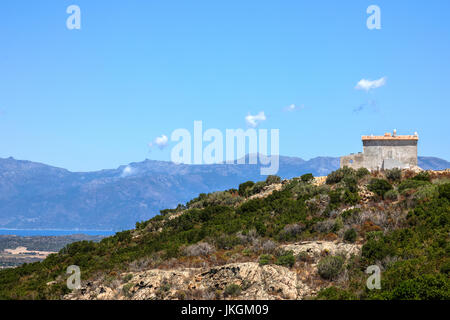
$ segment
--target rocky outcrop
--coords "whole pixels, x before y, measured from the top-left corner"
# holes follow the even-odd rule
[[[262,198],[268,197],[270,195],[275,191],[279,191],[282,189],[283,185],[282,183],[275,183],[277,184],[272,184],[265,187],[264,187],[262,192],[255,194],[249,197],[249,199]]]
[[[361,245],[357,244],[344,243],[340,242],[328,241],[305,241],[303,242],[290,244],[282,246],[281,248],[287,251],[293,251],[294,255],[298,255],[302,253],[305,253],[315,261],[326,255],[332,255],[341,254],[348,259],[353,255],[360,255]]]
[[[218,294],[224,293],[231,284],[239,287],[239,293],[225,298],[247,299],[251,300],[258,299],[266,300],[277,299],[301,299],[315,292],[299,279],[296,272],[282,266],[272,265],[261,266],[254,262],[229,264],[211,268],[205,271],[200,269],[161,270],[155,269],[134,274],[131,280],[115,288],[107,285],[102,281],[89,282],[80,289],[66,295],[64,299],[85,300],[98,299],[102,300],[123,299],[143,300],[154,299],[176,299],[191,298],[195,294],[197,298],[209,299],[213,298]]]
[[[310,259],[299,269],[291,269],[277,265],[260,265],[256,262],[233,263],[209,268],[183,268],[171,270],[152,269],[134,273],[123,273],[117,277],[125,280],[107,283],[102,279],[85,283],[83,287],[65,296],[66,299],[99,299],[103,300],[120,299],[146,300],[151,299],[198,299],[229,298],[256,300],[287,299],[291,300],[300,299],[314,295],[319,288],[311,285],[311,278],[317,271],[316,265],[320,258],[326,255],[341,254],[347,258],[360,253],[361,246],[357,244],[340,243],[328,241],[307,241],[281,246],[281,250],[291,250],[296,256],[306,252]],[[239,291],[226,295],[229,287],[234,285]]]
[[[282,266],[272,265],[259,266],[259,264],[252,262],[246,263],[239,263],[227,265],[210,269],[208,272],[202,274],[202,285],[220,290],[224,290],[230,284],[235,284],[239,286],[243,289],[240,299],[262,299],[266,300],[273,299],[299,299],[311,293],[310,287],[298,280],[296,273]]]

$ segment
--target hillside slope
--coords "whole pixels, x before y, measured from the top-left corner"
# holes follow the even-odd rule
[[[83,241],[71,244],[42,262],[0,272],[0,298],[9,299],[288,299],[450,299],[449,261],[450,203],[450,171],[413,172],[396,170],[371,174],[362,169],[357,171],[346,168],[331,173],[326,179],[313,179],[312,174],[284,181],[272,175],[266,181],[242,183],[239,188],[208,194],[203,194],[176,209],[166,210],[150,220],[137,223],[135,229],[120,232],[97,243]],[[82,276],[82,288],[71,292],[66,285],[66,268],[70,265],[79,265]],[[369,290],[366,286],[367,275],[364,271],[370,265],[377,265],[382,273],[381,290]]]

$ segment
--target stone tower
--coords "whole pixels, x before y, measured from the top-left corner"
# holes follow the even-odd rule
[[[395,168],[410,168],[418,164],[417,156],[418,134],[410,135],[397,135],[395,129],[393,134],[387,133],[383,136],[362,136],[363,149],[363,153],[353,154],[341,157],[340,162],[340,168],[347,166],[356,169],[364,167],[372,171],[375,170],[383,170]]]

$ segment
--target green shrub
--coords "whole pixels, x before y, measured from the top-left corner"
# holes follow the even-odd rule
[[[133,278],[133,274],[129,273],[131,274],[128,274],[123,278],[124,282],[128,282]]]
[[[261,266],[264,265],[270,264],[273,258],[273,256],[269,254],[262,254],[259,259],[259,263]]]
[[[389,299],[400,300],[450,300],[450,281],[448,277],[442,274],[425,274],[427,275],[422,275],[415,278],[406,280],[402,282],[396,287],[392,291],[389,295]]]
[[[445,198],[449,200],[450,200],[450,183],[447,183],[439,185],[438,189],[439,193],[439,197],[441,198]]]
[[[219,249],[223,249],[228,250],[232,249],[233,247],[240,244],[240,239],[233,235],[222,235],[218,237],[217,237],[214,242],[216,247]]]
[[[356,172],[356,177],[359,179],[361,179],[366,176],[370,174],[370,171],[366,168],[362,167],[364,168],[359,168]]]
[[[278,257],[275,263],[278,265],[280,265],[288,267],[292,267],[295,263],[295,256],[294,256],[292,251],[287,251]]]
[[[242,290],[240,286],[236,284],[230,284],[225,288],[224,293],[225,296],[238,296],[241,292]]]
[[[351,292],[333,286],[331,287],[325,288],[320,290],[317,295],[316,299],[321,300],[353,300],[357,299],[356,295]]]
[[[334,171],[327,176],[326,183],[328,184],[332,184],[339,183],[344,177],[349,176],[355,175],[355,170],[346,166],[344,167],[339,169],[335,171]]]
[[[342,189],[337,189],[329,192],[330,201],[329,202],[330,206],[335,208],[340,205],[342,201],[341,200]]]
[[[268,177],[267,175],[266,181],[266,185],[277,184],[281,182],[281,178],[279,176],[275,175],[269,175]]]
[[[314,178],[313,174],[309,173],[307,174],[305,174],[300,177],[301,181],[304,182],[308,183],[309,182],[313,180]]]
[[[339,276],[342,271],[344,264],[345,261],[343,257],[339,255],[335,255],[337,256],[327,256],[321,259],[318,264],[318,272],[321,277],[325,279],[332,280]]]
[[[440,269],[440,272],[447,275],[450,275],[450,259],[447,259],[446,262],[443,263]]]
[[[249,190],[248,195],[249,196],[259,193],[262,191],[263,191],[264,187],[266,187],[266,183],[264,181],[260,181],[256,183],[255,183],[251,189]]]
[[[416,193],[414,195],[414,199],[417,200],[423,200],[430,199],[434,197],[438,197],[439,195],[438,186],[430,184],[428,184],[418,188]]]
[[[398,191],[397,191],[393,189],[388,191],[384,194],[383,198],[387,200],[394,201],[398,200],[398,195],[399,197]]]
[[[399,184],[398,189],[399,192],[402,193],[407,190],[410,189],[417,189],[422,186],[429,184],[429,182],[420,180],[416,180],[408,179]]]
[[[384,258],[389,255],[394,256],[394,248],[391,247],[389,243],[382,234],[382,232],[371,232],[366,235],[367,241],[362,248],[361,254],[363,259],[367,265],[372,264],[383,259]]]
[[[353,205],[357,204],[360,198],[357,192],[352,192],[346,189],[341,197],[341,199],[344,204]]]
[[[128,297],[132,296],[131,295],[131,288],[135,285],[132,283],[129,283],[125,284],[122,288],[123,294]]]
[[[346,219],[347,220],[356,214],[358,214],[361,210],[358,208],[352,208],[354,209],[350,209],[343,211],[341,215],[345,222]]]
[[[382,198],[385,193],[393,188],[391,184],[386,180],[382,179],[377,179],[375,178],[371,180],[368,185],[368,189],[376,194]]]
[[[424,181],[429,182],[431,180],[430,173],[426,171],[422,171],[412,178],[413,180],[420,181]]]
[[[353,243],[355,242],[357,237],[357,233],[355,229],[352,228],[348,230],[344,233],[344,240],[349,242]]]
[[[347,189],[352,193],[356,193],[358,190],[357,185],[358,181],[356,177],[352,175],[348,175],[350,176],[345,176],[343,179],[343,181]]]
[[[402,173],[401,169],[397,168],[393,168],[395,169],[387,170],[385,171],[385,175],[387,179],[393,182],[397,182],[401,180],[402,174]]]
[[[247,196],[247,192],[255,183],[252,181],[248,181],[239,185],[238,194],[241,196]]]
[[[332,231],[335,233],[341,229],[343,228],[343,222],[341,217],[337,217],[335,220],[334,225]]]

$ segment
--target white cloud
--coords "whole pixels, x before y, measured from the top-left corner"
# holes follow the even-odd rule
[[[168,144],[168,137],[164,134],[160,136],[155,138],[156,139],[152,140],[154,141],[149,143],[149,147],[153,147],[155,145],[161,149],[164,149]]]
[[[360,90],[364,90],[369,91],[369,90],[378,88],[385,85],[386,83],[386,77],[382,77],[381,79],[375,80],[361,79],[357,84],[355,87],[355,89]]]
[[[128,166],[125,167],[122,172],[121,177],[124,177],[129,176],[135,173],[135,169],[128,165]]]
[[[284,111],[291,112],[303,109],[304,107],[304,105],[297,106],[294,104],[292,104],[284,108]]]
[[[257,114],[258,115],[254,115],[248,114],[245,118],[245,120],[248,126],[253,127],[259,126],[258,125],[259,123],[266,120],[266,117],[263,111],[262,111]]]

